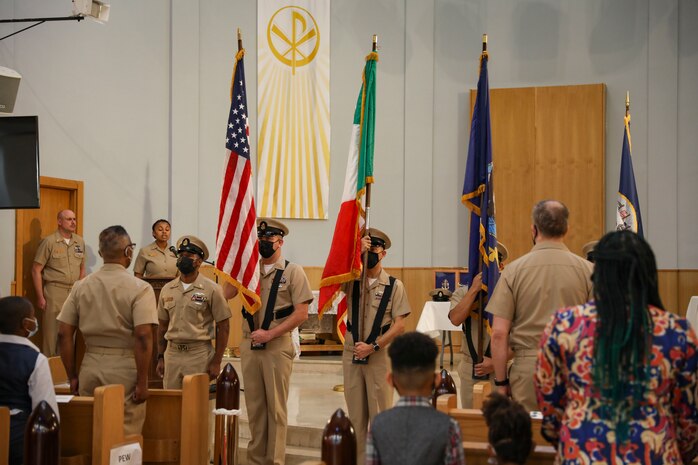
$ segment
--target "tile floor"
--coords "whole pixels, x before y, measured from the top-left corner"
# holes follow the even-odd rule
[[[334,392],[333,387],[343,383],[341,356],[321,356],[303,357],[295,362],[291,378],[291,384],[288,403],[288,418],[289,426],[316,427],[323,427],[332,414],[340,407],[346,412],[346,405],[343,392]],[[241,398],[242,418],[247,419],[244,397],[244,382],[239,358],[224,359],[224,364],[230,360],[241,380],[243,391]],[[456,368],[460,360],[456,354],[453,368],[446,366],[458,387],[460,382]],[[397,392],[394,399],[397,400]]]

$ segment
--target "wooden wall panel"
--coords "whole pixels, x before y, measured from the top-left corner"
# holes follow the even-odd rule
[[[605,92],[604,84],[588,85],[498,89],[490,89],[494,179],[498,237],[509,249],[511,261],[530,251],[530,212],[535,202],[547,198],[559,199],[567,205],[571,212],[570,225],[567,242],[572,252],[579,253],[584,243],[603,235],[605,214],[604,208]],[[471,90],[471,114],[473,109],[476,93]]]
[[[498,240],[507,246],[511,259],[521,256],[530,250],[531,243],[529,234],[530,224],[529,212],[536,199],[534,195],[534,179],[533,172],[535,157],[535,88],[517,88],[515,89],[494,89],[490,91],[493,156],[495,174],[494,183]],[[471,93],[471,116],[474,107],[476,92],[474,89]]]
[[[666,309],[684,316],[691,296],[698,295],[698,270],[660,270],[658,274],[659,280],[660,294]],[[404,283],[412,311],[411,315],[407,319],[406,327],[409,332],[415,330],[425,302],[430,299],[428,293],[433,287],[434,273],[437,269],[443,272],[444,268],[385,268],[388,273],[400,279]],[[242,320],[240,314],[240,300],[236,298],[229,302],[233,316],[229,343],[229,347],[238,347],[241,339],[241,330]],[[322,272],[322,267],[303,267],[314,291],[318,289]],[[462,339],[460,333],[452,333],[455,350],[459,350]],[[211,267],[202,267],[202,272],[209,277],[216,278]],[[453,272],[460,269],[453,268]]]
[[[678,270],[678,307],[677,312],[681,315],[685,315],[689,302],[692,296],[698,296],[698,270]]]
[[[552,198],[563,201],[570,209],[570,224],[566,242],[571,251],[578,253],[586,242],[599,238],[604,234],[605,204],[604,150],[605,146],[605,86],[601,84],[588,85],[543,87],[536,88],[536,157],[534,175],[535,197],[539,199]]]
[[[658,273],[660,296],[666,309],[684,317],[691,297],[698,295],[698,270],[660,270]]]
[[[658,273],[658,285],[661,299],[666,310],[676,313],[680,315],[685,315],[686,308],[680,309],[678,301],[678,278],[679,272],[676,270],[660,270]]]

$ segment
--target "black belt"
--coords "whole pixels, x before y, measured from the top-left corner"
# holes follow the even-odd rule
[[[276,320],[280,319],[285,318],[291,315],[294,311],[294,306],[290,306],[285,308],[284,308],[274,312],[274,317],[272,318]],[[253,315],[249,313],[243,309],[242,312],[244,317],[248,323],[248,324],[252,333],[254,330],[255,325],[254,322]]]
[[[382,335],[386,333],[390,328],[391,327],[391,323],[387,323],[387,324],[381,327],[378,335]],[[347,322],[347,331],[351,332],[352,325],[351,322]]]
[[[277,269],[275,273],[268,297],[261,329],[268,330],[272,320],[277,319],[284,318],[290,315],[293,311],[294,307],[290,306],[274,312],[274,308],[282,275],[290,263],[286,260],[284,269]],[[253,316],[242,307],[242,314],[249,326],[251,332],[255,332],[255,326]]]
[[[369,334],[365,342],[368,344],[373,344],[378,336],[383,334],[380,324],[382,321],[392,296],[392,293],[396,278],[389,276],[389,285],[384,287],[382,296]],[[360,317],[360,312],[365,309],[359,309],[359,302],[362,292],[359,280],[355,280],[353,284],[352,295],[352,321],[358,321]],[[352,331],[348,326],[348,330],[352,333],[352,337],[355,343],[360,340],[359,329],[359,325]]]

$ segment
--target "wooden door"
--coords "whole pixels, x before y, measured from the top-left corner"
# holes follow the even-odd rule
[[[57,215],[59,211],[66,209],[74,211],[77,217],[77,234],[81,234],[83,223],[83,182],[40,176],[40,209],[18,209],[16,213],[16,246],[14,294],[26,297],[36,306],[36,296],[32,279],[31,270],[37,248],[42,238],[54,232],[57,228]],[[30,339],[41,348],[42,334],[41,327],[38,333]],[[37,319],[42,322],[43,315],[41,310],[37,310]]]
[[[530,232],[531,210],[536,201],[555,198],[565,203],[570,210],[569,230],[565,241],[571,252],[581,255],[581,248],[586,242],[600,238],[604,234],[605,206],[604,173],[605,163],[605,86],[601,84],[501,89],[490,89],[490,103],[497,227],[498,239],[508,247],[510,262],[528,252],[532,248]],[[471,93],[471,116],[473,110],[476,94],[475,89]]]

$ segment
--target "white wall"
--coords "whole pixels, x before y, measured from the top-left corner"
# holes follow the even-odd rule
[[[342,190],[351,120],[359,88],[361,71],[373,32],[379,34],[378,99],[373,225],[389,232],[395,244],[386,262],[388,266],[453,266],[466,264],[467,216],[460,202],[468,136],[469,89],[476,85],[481,33],[490,34],[490,84],[493,88],[603,82],[607,85],[607,228],[614,225],[613,201],[618,182],[624,94],[629,89],[632,101],[633,157],[646,234],[656,251],[661,268],[698,268],[698,220],[693,204],[698,195],[695,179],[698,174],[698,92],[695,83],[698,78],[698,5],[692,0],[591,0],[585,1],[529,0],[331,0],[331,139],[330,219],[326,221],[288,221],[292,233],[284,245],[288,258],[313,266],[324,265]],[[90,22],[45,24],[0,43],[0,65],[14,68],[23,75],[15,115],[39,114],[42,175],[85,180],[85,236],[95,264],[96,237],[103,226],[122,223],[140,244],[149,241],[149,226],[156,217],[172,217],[174,235],[197,233],[213,248],[224,158],[223,147],[230,77],[236,48],[235,29],[241,26],[244,37],[253,151],[256,147],[256,3],[249,0],[121,0],[112,3],[112,16],[106,26]],[[0,18],[69,15],[69,0],[15,0],[0,2]],[[0,212],[0,292],[7,294],[13,275],[14,247],[14,212]],[[2,36],[21,26],[2,24]]]
[[[46,176],[84,180],[84,231],[89,257],[88,266],[92,269],[98,266],[97,237],[102,228],[114,224],[122,224],[139,244],[151,240],[149,233],[153,217],[169,217],[169,175],[170,5],[167,1],[131,2],[115,4],[109,23],[104,25],[88,21],[47,23],[0,42],[0,64],[17,70],[23,76],[14,115],[39,115],[40,151],[40,173]],[[19,0],[0,4],[0,18],[12,18],[70,15],[70,1]],[[0,256],[3,264],[0,268],[0,292],[7,296],[10,281],[14,279],[14,212],[3,212],[0,227]],[[0,34],[4,35],[24,26],[2,24]]]

